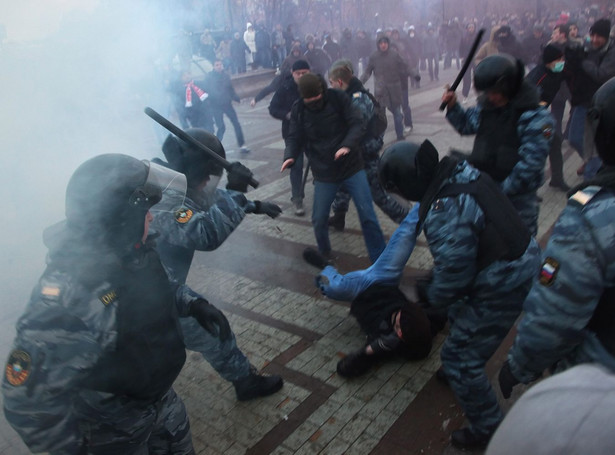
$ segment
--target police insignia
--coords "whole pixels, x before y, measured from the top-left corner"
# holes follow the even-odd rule
[[[31,369],[31,356],[25,351],[16,349],[11,352],[5,368],[5,376],[9,384],[16,386],[20,386],[24,384],[30,375]]]
[[[175,212],[175,218],[178,223],[183,224],[187,223],[191,218],[193,215],[193,211],[189,209],[180,209]]]
[[[104,305],[106,306],[110,304],[117,299],[117,294],[115,290],[111,290],[99,297],[99,298]]]
[[[550,257],[547,257],[542,265],[541,270],[539,276],[539,282],[544,286],[551,286],[555,280],[558,271],[560,266],[559,262],[554,259]]]
[[[543,132],[543,136],[548,139],[552,137],[553,131],[552,127],[549,125],[545,125],[542,130]]]

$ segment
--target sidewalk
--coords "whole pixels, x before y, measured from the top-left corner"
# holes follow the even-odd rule
[[[187,282],[225,312],[237,337],[239,345],[256,367],[270,373],[280,374],[286,379],[283,389],[272,396],[246,403],[236,401],[231,383],[223,381],[198,354],[191,352],[175,387],[189,411],[195,448],[199,454],[442,454],[462,453],[448,446],[450,433],[462,425],[463,416],[449,389],[436,381],[434,374],[440,365],[439,350],[445,334],[438,335],[432,354],[423,362],[389,362],[360,379],[346,381],[336,375],[336,364],[343,355],[361,346],[363,338],[354,319],[348,315],[349,304],[323,298],[314,286],[315,271],[301,259],[304,247],[315,245],[309,214],[312,204],[313,188],[309,181],[306,187],[306,217],[298,218],[293,215],[288,174],[279,174],[283,149],[280,133],[280,123],[269,116],[267,97],[252,109],[245,98],[237,109],[251,153],[242,156],[237,150],[232,129],[227,129],[224,141],[229,161],[239,160],[253,170],[261,185],[247,194],[249,199],[276,201],[285,211],[276,221],[264,216],[249,215],[221,248],[213,252],[197,253]],[[407,139],[418,142],[428,137],[443,155],[451,148],[470,150],[473,138],[462,138],[451,128],[438,110],[443,89],[434,82],[411,94],[414,129]],[[351,204],[344,233],[331,232],[331,242],[340,270],[345,272],[369,265],[356,212]],[[538,193],[543,199],[540,216],[539,240],[543,246],[550,228],[566,203],[565,195],[545,185]],[[414,278],[430,268],[432,260],[422,236],[405,269],[402,289],[411,295]],[[2,416],[0,420],[0,455],[18,455],[29,453]],[[1,319],[3,356],[7,355],[12,340],[14,323],[21,310],[15,310]],[[579,156],[565,150],[565,177],[570,185],[579,182],[574,170],[580,165]],[[489,364],[488,373],[494,378],[505,351],[505,345]],[[383,231],[388,238],[397,226],[378,210]],[[455,71],[440,72],[442,83],[454,79]],[[385,142],[395,139],[391,119]]]

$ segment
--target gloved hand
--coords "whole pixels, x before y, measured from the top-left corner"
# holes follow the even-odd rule
[[[341,377],[350,378],[357,377],[364,374],[371,368],[373,361],[373,356],[368,355],[365,351],[365,347],[351,353],[338,362],[337,367],[337,372]]]
[[[227,182],[226,189],[238,191],[243,193],[247,192],[249,183],[253,175],[253,173],[246,167],[239,162],[232,162],[230,170],[227,170],[228,184]]]
[[[421,78],[421,76],[420,75],[416,75],[414,78],[414,79],[416,82],[420,82]]]
[[[255,199],[254,203],[256,208],[253,213],[258,214],[264,214],[274,219],[279,216],[282,211],[280,207],[276,204],[270,202],[262,201],[256,201]]]
[[[194,301],[190,305],[189,315],[195,318],[202,327],[213,335],[218,337],[223,341],[227,340],[231,335],[231,331],[229,323],[223,313],[204,299],[199,299]]]
[[[514,376],[510,368],[508,361],[506,361],[503,365],[499,373],[498,378],[500,389],[504,398],[506,399],[510,398],[512,390],[514,386],[520,383]]]

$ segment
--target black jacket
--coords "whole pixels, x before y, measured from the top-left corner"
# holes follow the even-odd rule
[[[288,74],[283,80],[270,101],[269,112],[271,116],[282,121],[282,136],[285,140],[288,135],[290,120],[287,115],[291,110],[293,105],[300,97],[298,87],[293,78],[292,74]]]
[[[364,165],[361,155],[359,144],[365,133],[365,127],[361,114],[357,108],[353,107],[349,96],[341,90],[327,89],[323,95],[324,99],[324,106],[316,111],[312,111],[298,104],[304,102],[300,99],[294,104],[291,113],[289,132],[285,139],[286,147],[284,155],[284,160],[291,158],[296,160],[304,146],[315,180],[326,182],[340,182],[350,177],[363,169]],[[350,153],[335,161],[334,154],[342,147],[350,148]]]

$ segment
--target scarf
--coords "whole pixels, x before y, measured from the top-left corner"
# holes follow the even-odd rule
[[[194,91],[197,95],[201,101],[205,101],[209,95],[196,85],[195,85],[193,80],[192,80],[185,84],[186,89],[185,96],[185,107],[192,107],[192,91]]]

